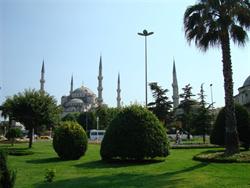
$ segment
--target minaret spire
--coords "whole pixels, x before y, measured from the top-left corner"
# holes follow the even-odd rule
[[[117,108],[120,108],[121,106],[121,98],[120,93],[121,95],[120,82],[120,74],[118,74],[117,88]]]
[[[98,106],[101,106],[103,104],[102,91],[103,91],[102,82],[103,78],[102,73],[102,56],[100,56],[99,68],[98,83],[98,89],[97,87],[98,92],[98,96],[97,103],[98,101]]]
[[[45,92],[44,87],[45,80],[44,76],[45,72],[44,64],[44,60],[43,60],[41,72],[40,86],[40,92]]]
[[[71,80],[71,84],[70,91],[70,95],[73,91],[73,75],[72,73]]]
[[[173,107],[174,109],[178,107],[179,103],[179,97],[178,86],[177,77],[175,64],[175,60],[173,60],[173,81],[172,86],[173,90],[173,94],[172,99],[173,97]]]

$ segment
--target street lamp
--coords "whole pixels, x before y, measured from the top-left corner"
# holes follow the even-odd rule
[[[212,115],[212,124],[214,120],[214,109],[213,111],[214,108],[213,103],[214,105],[213,98],[213,89],[212,88],[213,84],[210,84],[211,97],[211,101]]]
[[[213,93],[212,86],[214,85],[210,84],[211,98],[211,102],[212,112],[213,110]]]
[[[145,104],[147,108],[147,36],[154,34],[153,32],[148,32],[147,30],[143,30],[143,31],[142,33],[138,33],[138,35],[146,37],[145,38]]]
[[[96,119],[97,123],[97,143],[99,139],[98,131],[99,129],[99,117],[98,115]]]

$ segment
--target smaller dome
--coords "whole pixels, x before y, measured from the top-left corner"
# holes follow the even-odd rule
[[[248,76],[248,77],[245,81],[243,85],[243,87],[250,86],[250,76]]]
[[[73,104],[71,105],[78,104],[83,104],[83,101],[80,99],[77,98],[70,100],[68,104],[70,105]]]

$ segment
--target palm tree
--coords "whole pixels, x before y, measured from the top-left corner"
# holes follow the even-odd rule
[[[221,47],[222,51],[222,57],[224,81],[225,100],[226,118],[226,135],[225,137],[226,149],[225,153],[229,155],[239,152],[239,141],[236,126],[236,122],[234,105],[233,92],[232,65],[230,51],[230,38],[236,44],[244,46],[244,45],[248,38],[246,30],[250,30],[250,5],[249,0],[199,0],[197,4],[188,7],[185,12],[184,17],[184,23],[185,35],[189,44],[193,39],[196,46],[202,50],[206,51],[210,47],[215,47],[213,46]]]

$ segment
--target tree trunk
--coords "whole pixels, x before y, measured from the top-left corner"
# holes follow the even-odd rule
[[[225,31],[222,37],[221,36],[222,57],[223,69],[224,81],[225,101],[225,131],[225,150],[226,148],[225,154],[230,155],[234,154],[239,152],[239,141],[237,129],[237,125],[235,113],[234,99],[233,96],[233,88],[232,69],[232,65],[230,51],[230,41],[228,31]]]
[[[33,140],[33,130],[34,129],[30,128],[28,133],[29,137],[29,148],[33,147],[32,146]]]
[[[203,144],[207,143],[206,142],[206,134],[204,132],[203,137]]]
[[[11,138],[11,146],[14,146],[14,139],[16,138]]]

